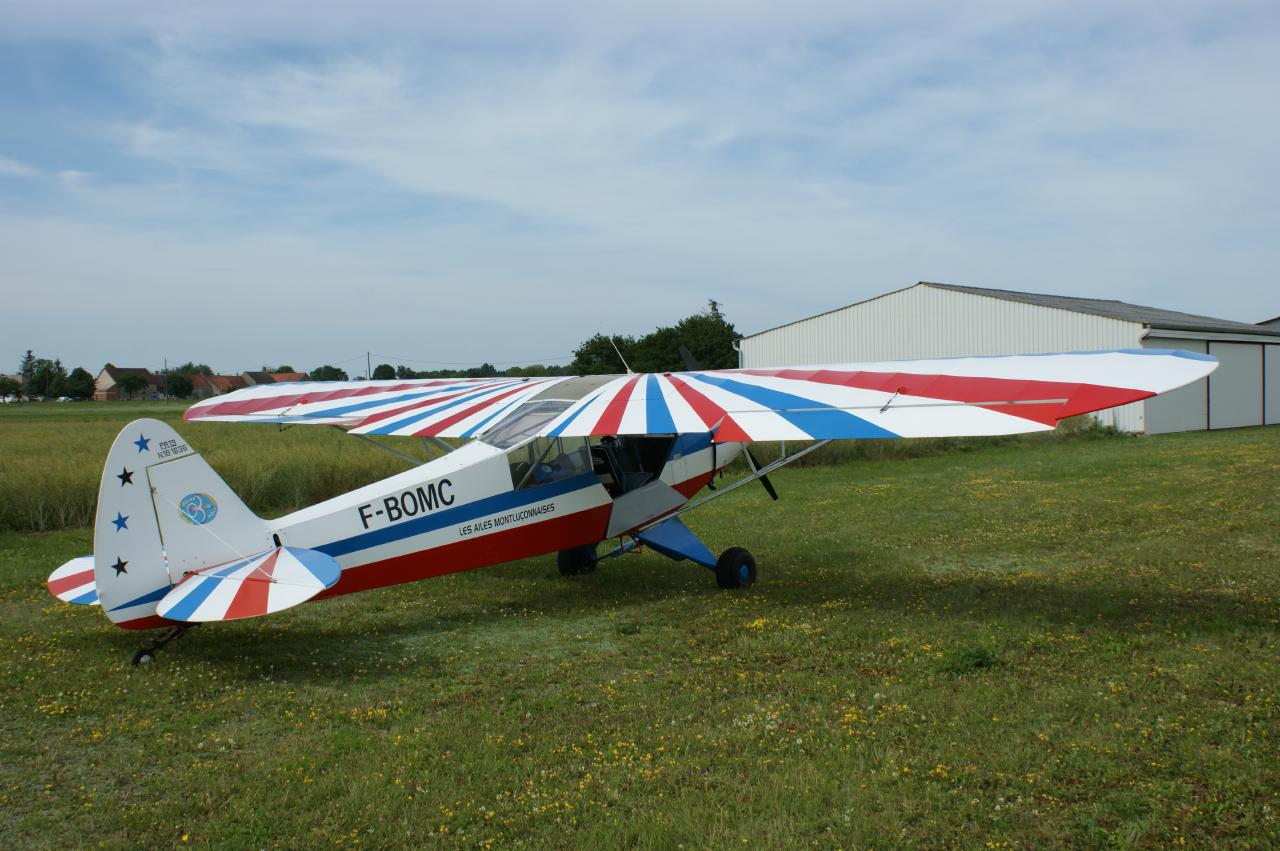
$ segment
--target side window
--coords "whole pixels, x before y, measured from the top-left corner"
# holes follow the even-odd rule
[[[507,453],[514,488],[521,489],[535,487],[592,471],[589,445],[586,438],[538,438]]]

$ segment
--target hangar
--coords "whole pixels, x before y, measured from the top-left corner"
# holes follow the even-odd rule
[[[1107,300],[1061,296],[926,282],[746,336],[738,343],[742,367],[830,363],[1131,348],[1179,349],[1213,355],[1222,364],[1209,378],[1164,395],[1096,414],[1100,421],[1125,431],[1150,434],[1280,423],[1280,324],[1256,325]]]

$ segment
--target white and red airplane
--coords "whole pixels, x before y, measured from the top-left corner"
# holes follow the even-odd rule
[[[405,458],[411,469],[274,520],[257,517],[173,428],[152,418],[133,421],[114,439],[100,483],[93,554],[69,561],[49,577],[49,590],[67,603],[100,604],[110,621],[127,629],[166,628],[166,632],[133,658],[136,665],[194,624],[270,614],[303,602],[556,552],[562,574],[590,572],[598,561],[644,546],[677,560],[687,559],[713,571],[721,588],[739,588],[755,582],[757,565],[748,550],[734,546],[717,557],[682,523],[679,514],[757,478],[774,494],[767,473],[832,439],[1001,435],[1052,429],[1061,419],[1147,398],[1205,377],[1218,365],[1213,358],[1188,352],[1146,349],[817,366],[575,377],[319,382],[260,385],[199,402],[186,411],[185,420],[334,425]],[[756,441],[815,441],[804,449],[761,468],[744,445]],[[416,437],[435,442],[445,454],[425,462],[373,440],[373,436]],[[745,451],[749,471],[742,478],[690,503],[724,467]],[[601,555],[597,546],[613,538],[619,543]],[[467,439],[455,449],[441,437]]]

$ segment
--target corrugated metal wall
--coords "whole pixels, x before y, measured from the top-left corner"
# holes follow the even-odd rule
[[[1265,351],[1264,372],[1264,398],[1265,420],[1266,424],[1280,424],[1280,345],[1273,345],[1269,344],[1263,347]]]

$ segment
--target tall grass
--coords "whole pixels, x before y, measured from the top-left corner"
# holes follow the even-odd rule
[[[212,423],[184,424],[180,417],[186,406],[180,403],[106,403],[66,405],[40,404],[0,407],[0,530],[43,531],[86,526],[92,524],[103,461],[118,431],[135,418],[151,417],[174,425],[257,514],[271,516],[339,494],[405,469],[405,461],[330,429]],[[396,448],[412,453],[415,447],[407,441]]]
[[[404,461],[334,430],[314,427],[279,428],[273,425],[210,423],[184,424],[181,418],[185,403],[97,402],[70,405],[42,404],[0,406],[0,530],[47,531],[92,525],[102,465],[114,438],[127,423],[142,416],[156,418],[175,426],[256,513],[269,517],[327,499],[406,469]],[[1012,443],[1115,435],[1114,430],[1098,429],[1080,417],[1051,433],[1008,437],[838,441],[821,448],[794,463],[805,467],[865,460],[929,457]],[[766,443],[752,449],[762,464],[773,460],[783,451],[794,452],[802,445]],[[398,440],[395,449],[423,457],[422,449],[411,440]]]

